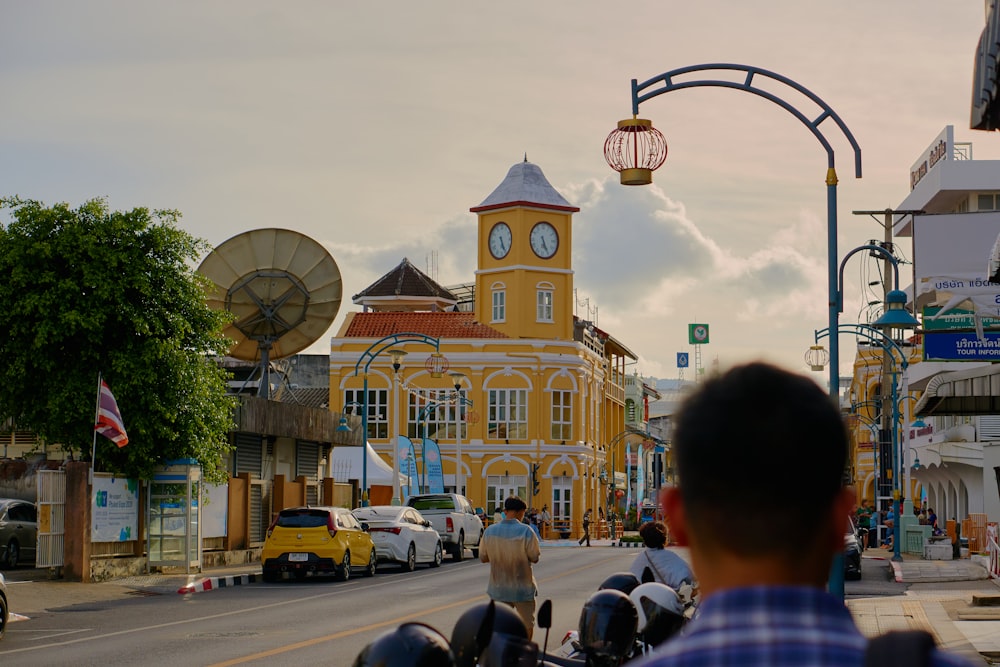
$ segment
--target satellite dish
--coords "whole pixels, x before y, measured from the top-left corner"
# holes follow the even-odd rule
[[[329,328],[338,313],[342,298],[342,282],[340,270],[332,256],[316,241],[298,232],[283,229],[267,228],[242,233],[227,240],[210,253],[197,270],[215,283],[206,300],[211,308],[230,311],[237,317],[222,333],[234,341],[229,351],[230,356],[243,360],[260,362],[261,380],[258,394],[266,398],[269,392],[268,368],[270,360],[291,356],[312,344]]]

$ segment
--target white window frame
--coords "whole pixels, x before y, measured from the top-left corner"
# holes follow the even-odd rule
[[[388,439],[388,397],[389,393],[388,389],[375,389],[369,388],[368,415],[367,425],[368,429],[368,439],[375,440]],[[363,389],[346,389],[344,393],[344,411],[351,410],[351,414],[360,416],[362,409],[359,405],[348,405],[354,401],[363,405]]]
[[[572,503],[573,479],[568,476],[554,476],[551,478],[552,486],[552,499],[551,504],[553,521],[563,521],[568,522],[572,520]]]
[[[494,283],[491,288],[492,292],[492,322],[505,322],[506,308],[506,292],[504,283]]]
[[[487,429],[488,437],[495,440],[526,440],[528,436],[528,389],[488,389],[488,420]]]
[[[551,395],[551,439],[558,441],[571,441],[573,437],[573,406],[574,392],[565,390],[552,390]]]
[[[541,322],[550,323],[554,321],[554,287],[551,283],[543,282],[536,285],[536,321]]]

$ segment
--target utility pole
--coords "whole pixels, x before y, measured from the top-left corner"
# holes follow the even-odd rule
[[[893,404],[893,391],[890,383],[892,359],[889,347],[883,345],[880,388],[880,402],[881,406],[878,461],[880,470],[876,470],[876,496],[881,502],[891,496],[894,506],[895,522],[899,523],[903,499],[909,490],[903,488],[899,476],[901,463],[907,459],[904,452],[893,452],[894,430],[899,426],[891,422],[895,411]],[[878,245],[895,256],[893,237],[893,216],[919,214],[923,210],[895,210],[887,208],[883,210],[869,210],[853,211],[853,215],[868,215],[877,220],[876,216],[882,215],[883,239],[881,243],[870,241],[871,245]],[[885,256],[882,282],[884,303],[889,291],[893,289],[892,280],[893,265],[889,258]],[[887,335],[891,337],[891,331],[885,331]],[[877,503],[881,511],[881,503]],[[900,492],[894,493],[895,488]]]

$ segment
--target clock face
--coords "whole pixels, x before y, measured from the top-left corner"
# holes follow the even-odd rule
[[[491,255],[498,259],[504,258],[510,251],[512,240],[512,235],[509,227],[506,223],[500,222],[493,226],[489,234],[488,241],[488,245]]]
[[[546,259],[552,257],[558,249],[559,238],[556,229],[550,224],[546,222],[538,222],[532,229],[530,233],[530,244],[533,251],[541,258]]]

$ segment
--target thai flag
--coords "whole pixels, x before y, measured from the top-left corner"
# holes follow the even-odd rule
[[[98,403],[97,422],[95,426],[96,431],[116,443],[118,447],[124,447],[129,441],[116,401],[106,382],[101,379]]]

